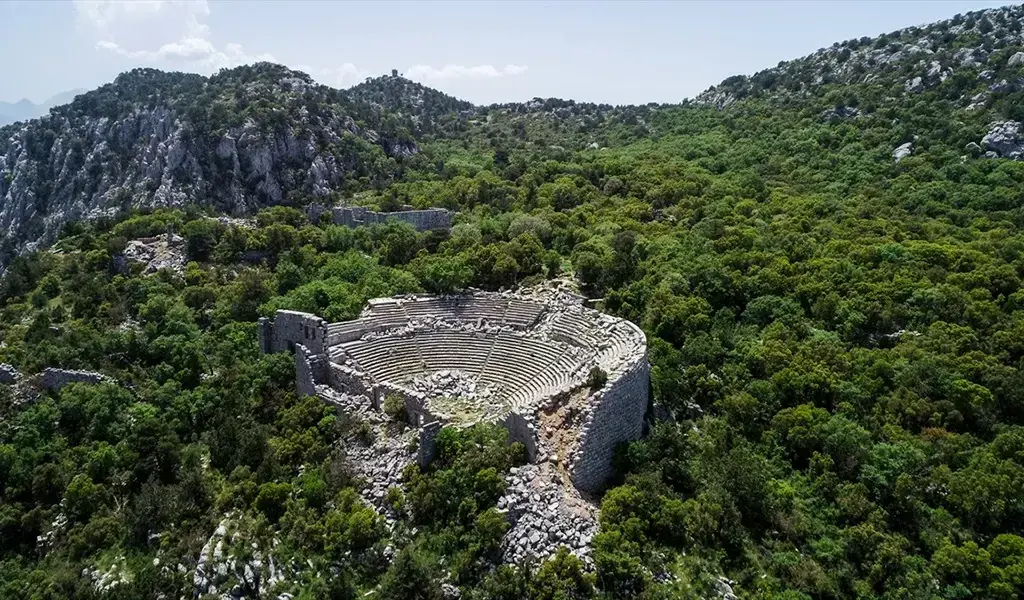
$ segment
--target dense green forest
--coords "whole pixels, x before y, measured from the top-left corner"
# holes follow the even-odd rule
[[[979,111],[958,102],[986,84],[954,75],[917,94],[904,94],[903,71],[879,81],[826,81],[813,88],[789,85],[800,70],[784,76],[727,82],[743,96],[726,106],[609,107],[550,101],[538,108],[488,107],[485,118],[453,116],[408,130],[399,106],[391,122],[400,135],[420,135],[417,153],[383,160],[378,149],[354,146],[393,173],[393,181],[353,183],[345,199],[382,208],[442,206],[460,211],[453,230],[419,233],[398,222],[357,229],[308,222],[295,195],[246,223],[218,221],[202,208],[167,209],[68,224],[55,247],[15,258],[0,286],[0,360],[29,375],[49,366],[98,370],[111,378],[101,385],[69,385],[56,394],[0,384],[0,599],[191,597],[199,552],[226,515],[231,517],[233,556],[274,562],[284,576],[276,581],[242,581],[230,592],[247,598],[406,598],[537,599],[715,597],[727,576],[737,597],[793,600],[817,598],[1016,598],[1024,595],[1024,164],[964,149],[983,138],[992,120],[1020,118],[1021,90],[995,91]],[[566,552],[543,564],[494,565],[507,524],[495,510],[505,473],[524,459],[497,428],[443,432],[436,462],[404,473],[405,493],[391,497],[400,519],[390,524],[358,499],[341,440],[362,425],[313,398],[296,397],[292,358],[257,353],[255,321],[281,307],[314,312],[332,321],[356,317],[366,299],[406,292],[512,288],[557,276],[572,277],[607,311],[640,324],[648,336],[655,402],[671,417],[653,423],[648,437],[620,449],[617,482],[604,495],[592,571]],[[148,274],[115,261],[130,240],[170,232],[184,237],[186,268]],[[386,77],[357,88],[350,101],[398,102],[411,85]],[[992,47],[994,78],[1024,78],[1024,65],[1009,60],[1022,46]],[[467,108],[438,93],[438,115]],[[894,161],[893,149],[908,141],[914,151]],[[942,47],[951,54],[964,45],[963,34]],[[854,119],[836,107],[860,107]]]

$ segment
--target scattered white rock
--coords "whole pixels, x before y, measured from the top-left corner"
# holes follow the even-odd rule
[[[904,158],[911,155],[913,151],[914,146],[913,142],[906,142],[893,150],[892,154],[894,161],[898,163]]]
[[[990,127],[989,131],[983,138],[980,145],[988,151],[994,153],[996,157],[1020,160],[1024,159],[1024,127],[1020,122],[1012,121],[994,122]]]
[[[21,378],[21,374],[16,368],[9,364],[5,363],[0,363],[0,384],[14,384]]]

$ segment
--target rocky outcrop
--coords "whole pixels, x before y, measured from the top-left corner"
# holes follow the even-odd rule
[[[9,364],[5,363],[0,363],[0,384],[12,384],[17,383],[21,376],[20,372],[16,368]]]
[[[1003,121],[992,124],[987,134],[981,139],[981,146],[987,151],[986,156],[1012,159],[1017,160],[1024,160],[1024,125],[1015,121]]]
[[[904,85],[904,89],[908,92],[915,93],[923,91],[925,88],[922,76],[918,76],[911,79],[907,79]]]
[[[1024,14],[1024,7],[1018,5],[973,12],[924,26],[909,27],[873,38],[863,37],[840,42],[801,58],[784,62],[750,76],[732,76],[695,97],[695,103],[722,108],[751,97],[803,99],[816,97],[816,88],[826,85],[850,85],[871,84],[904,94],[918,94],[940,87],[956,74],[975,75],[979,80],[991,79],[997,71],[1017,70],[1024,61],[1024,53],[1016,52],[1008,58],[993,48],[1010,48],[1024,44],[1024,33],[1019,26]],[[971,92],[959,99],[961,106],[968,106]],[[1001,56],[998,61],[992,61],[992,56]]]
[[[224,590],[223,598],[266,598],[265,592],[285,580],[284,571],[275,561],[272,556],[266,556],[256,543],[250,542],[251,550],[247,551],[244,556],[237,556],[232,553],[232,545],[249,541],[242,536],[235,530],[236,522],[229,517],[225,517],[220,523],[200,552],[193,576],[194,595],[198,597],[208,594],[217,594]]]
[[[48,117],[0,129],[0,240],[0,270],[11,254],[52,242],[66,221],[117,213],[132,208],[202,204],[233,215],[247,215],[265,206],[292,202],[292,196],[323,197],[338,189],[354,173],[376,180],[388,180],[393,175],[377,156],[407,157],[419,151],[414,141],[359,125],[344,110],[337,91],[312,83],[306,76],[271,64],[226,71],[207,79],[140,69],[121,76],[113,83],[78,97],[73,103],[53,110]],[[253,106],[270,107],[250,118],[242,118]],[[214,110],[212,104],[234,105],[234,109]],[[212,97],[204,103],[196,100],[198,92]],[[240,73],[255,80],[240,83]],[[156,97],[144,92],[148,89],[159,89]]]
[[[173,272],[178,273],[183,272],[186,262],[186,258],[183,238],[174,234],[149,238],[142,238],[128,242],[122,254],[122,267],[126,269],[129,261],[143,264],[143,273],[154,273],[162,269],[168,269]]]
[[[893,150],[892,155],[894,161],[898,163],[904,158],[912,154],[914,145],[913,142],[906,142]]]
[[[829,110],[824,111],[819,117],[824,121],[834,121],[855,118],[861,114],[859,108],[842,105]]]

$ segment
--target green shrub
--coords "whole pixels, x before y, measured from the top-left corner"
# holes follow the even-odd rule
[[[588,374],[587,381],[587,386],[593,391],[599,390],[604,387],[607,382],[608,377],[606,372],[598,366],[593,366]]]
[[[385,397],[383,404],[383,409],[384,413],[394,420],[402,422],[408,421],[405,405],[405,399],[401,396],[396,394],[392,394]]]

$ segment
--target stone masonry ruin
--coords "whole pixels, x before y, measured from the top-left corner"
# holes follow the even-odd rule
[[[306,208],[307,217],[314,223],[318,222],[322,214],[330,211],[332,223],[352,228],[368,225],[384,223],[390,219],[401,221],[410,224],[418,231],[427,231],[435,229],[450,229],[455,212],[442,208],[414,209],[410,206],[403,207],[401,211],[377,212],[361,206],[339,206],[328,208],[314,202]]]
[[[515,526],[504,543],[508,559],[548,555],[561,543],[587,558],[589,540],[596,527],[596,509],[584,496],[603,487],[612,473],[612,456],[617,445],[641,437],[649,396],[649,369],[645,334],[634,324],[583,306],[583,297],[561,291],[544,291],[533,294],[474,292],[448,296],[417,295],[371,300],[357,319],[333,324],[309,313],[278,311],[272,319],[259,319],[259,342],[262,353],[294,351],[298,391],[337,404],[347,413],[381,414],[386,397],[401,397],[409,420],[417,430],[418,442],[413,459],[425,465],[434,455],[434,437],[443,425],[463,427],[482,422],[498,423],[508,429],[511,440],[523,443],[531,465],[509,478],[510,489],[498,508],[507,511]],[[398,483],[394,480],[373,482],[363,495],[380,508],[387,487]],[[398,472],[392,452],[380,468],[386,475]]]
[[[649,374],[645,334],[632,323],[583,307],[581,300],[566,294],[544,300],[497,293],[478,292],[452,296],[414,296],[372,300],[358,319],[330,324],[312,314],[279,310],[273,322],[260,319],[260,343],[262,352],[295,351],[299,392],[309,395],[334,391],[367,398],[373,407],[381,409],[386,395],[401,396],[413,424],[420,427],[436,422],[464,426],[479,422],[499,422],[509,430],[511,439],[524,443],[531,462],[542,458],[562,462],[576,487],[584,491],[599,490],[611,472],[611,457],[617,444],[641,437],[648,400]],[[544,437],[537,432],[542,420],[559,420],[563,435]],[[608,376],[600,389],[588,389],[588,376],[596,366]]]

